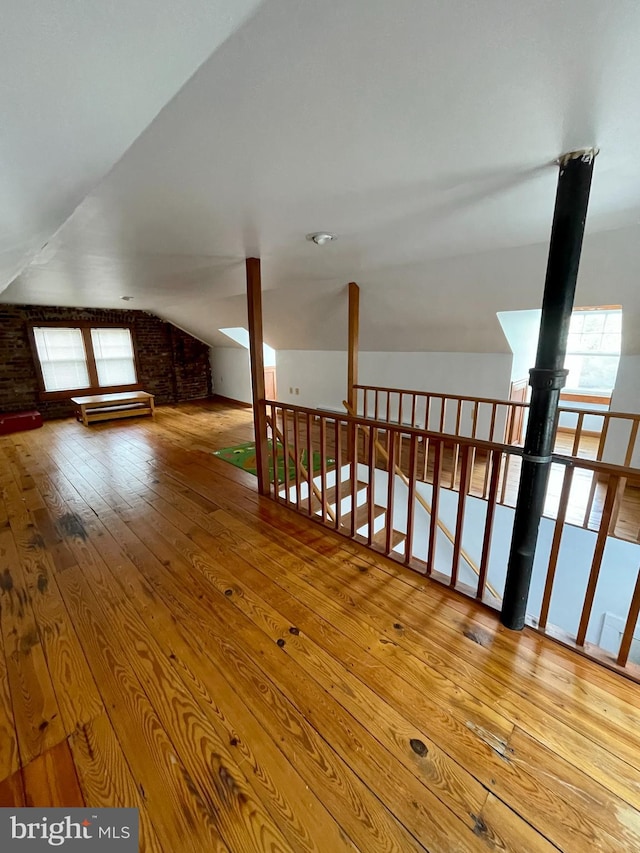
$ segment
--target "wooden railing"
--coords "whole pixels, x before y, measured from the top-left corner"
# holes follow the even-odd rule
[[[264,405],[271,441],[270,497],[341,534],[496,609],[500,608],[513,519],[522,449],[502,443],[433,431],[388,419],[378,420],[267,401]],[[628,491],[640,492],[640,470],[554,454],[547,499],[554,520],[542,520],[528,623],[590,655],[635,675],[633,638],[640,604],[640,548],[634,543],[638,530],[623,543],[608,536],[616,511],[631,530],[640,520],[640,507],[621,506]],[[598,649],[602,591],[612,586],[619,590],[615,612],[624,623],[616,651]],[[590,510],[590,528],[572,523],[572,516],[583,514],[593,480],[598,480]],[[614,568],[607,549],[621,549],[622,557],[614,555]],[[629,560],[637,559],[631,584]],[[614,574],[624,563],[624,582]],[[580,614],[572,612],[580,601]]]
[[[452,395],[377,386],[356,385],[357,401],[355,412],[358,416],[403,423],[444,433],[515,445],[523,432],[530,403],[490,398]],[[560,434],[555,451],[626,466],[630,466],[640,454],[638,435],[640,424],[640,414],[560,405],[558,410],[561,428],[564,421],[574,440],[568,443]]]
[[[357,385],[355,414],[455,436],[481,439],[520,447],[530,404],[515,401],[444,394],[373,386]],[[640,467],[639,414],[559,406],[559,421],[568,425],[558,432],[554,450],[558,454],[616,464],[626,467]],[[574,506],[569,514],[570,521],[592,530],[597,522],[597,500],[600,481],[596,471],[587,475],[590,482],[587,503],[581,507],[582,516],[579,520]],[[624,522],[619,526],[618,514],[626,499],[633,502],[639,497],[627,492],[617,503],[611,521],[610,534],[639,539],[640,530],[631,535]],[[509,482],[519,477],[519,462],[514,473],[510,471],[511,458],[507,458],[499,502],[512,505],[507,488]],[[554,501],[549,500],[544,512],[554,518]],[[457,475],[457,460],[453,460],[452,483]],[[621,482],[622,493],[626,492],[627,484]],[[486,496],[488,470],[484,482]]]

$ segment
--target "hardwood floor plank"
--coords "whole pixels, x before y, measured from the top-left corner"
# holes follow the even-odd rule
[[[79,785],[74,762],[68,741],[65,740],[43,753],[22,769],[25,792],[25,805],[31,807],[80,807],[86,804]]]
[[[335,851],[354,849],[315,797],[308,792],[301,800],[300,793],[305,787],[294,768],[285,758],[247,710],[247,705],[238,699],[234,688],[227,684],[220,672],[214,674],[211,665],[202,667],[203,650],[190,633],[187,640],[179,633],[170,612],[144,583],[131,562],[124,578],[121,570],[112,579],[113,584],[119,579],[120,594],[116,593],[103,573],[100,579],[99,588],[109,595],[118,609],[125,606],[121,592],[142,594],[146,604],[140,615],[145,627],[163,647],[163,651],[198,701],[207,717],[238,755],[237,765],[250,768],[249,779],[257,793],[262,795],[276,823],[289,838],[296,850],[319,850],[313,838],[313,829],[322,826],[324,840]],[[118,547],[116,541],[103,536],[100,554],[113,553]],[[111,566],[122,567],[124,555],[120,553]],[[107,593],[104,586],[111,586]]]
[[[400,833],[397,841],[398,831],[393,829],[393,820],[390,815],[384,819],[377,815],[369,794],[355,775],[350,775],[313,730],[262,675],[260,670],[245,678],[242,686],[237,678],[238,670],[233,668],[233,692],[246,693],[245,704],[257,717],[262,727],[270,733],[276,743],[291,757],[289,749],[293,748],[293,759],[296,766],[304,775],[306,785],[313,790],[320,789],[325,802],[332,803],[346,832],[365,849],[371,849],[372,844],[377,848],[395,850],[414,849],[408,837]],[[125,544],[133,560],[148,574],[155,565],[164,569],[160,561],[151,559],[137,537],[119,530],[118,541]],[[252,663],[240,652],[230,648],[217,634],[215,639],[222,644],[223,653],[232,654],[231,660],[251,672]],[[174,597],[172,589],[180,596],[184,595],[184,586],[180,584],[165,591],[174,612],[182,606]],[[177,625],[193,621],[193,600],[189,597]],[[198,636],[209,629],[208,610],[203,609],[202,623],[197,622],[193,629]],[[211,682],[210,666],[205,666],[196,677],[206,684]],[[229,657],[213,658],[213,663],[225,670],[229,669]],[[211,693],[218,698],[220,690],[218,682],[211,683]],[[346,813],[339,808],[345,801],[345,795],[352,806]],[[288,739],[282,737],[283,720],[291,722],[287,729]],[[211,661],[214,651],[209,643],[206,650]],[[223,636],[229,636],[225,629]]]
[[[198,853],[202,850],[228,851],[218,831],[216,815],[212,814],[202,798],[133,672],[120,644],[106,628],[97,601],[76,569],[61,574],[61,590],[68,608],[77,627],[80,640],[94,672],[112,725],[127,755],[133,771],[145,789],[147,805],[155,827],[171,849],[192,851]]]
[[[384,769],[389,783],[404,790],[407,797],[412,796],[424,800],[427,795],[416,786],[412,778],[389,765],[389,754],[367,735],[376,733],[384,738],[387,746],[397,760],[403,749],[408,757],[402,762],[420,782],[431,782],[433,789],[427,785],[429,792],[444,797],[448,806],[471,827],[469,808],[479,811],[486,797],[486,791],[458,767],[434,750],[435,756],[421,765],[410,745],[411,734],[417,735],[414,729],[401,720],[394,736],[388,737],[384,729],[374,723],[375,717],[369,717],[367,722],[373,725],[362,725],[356,715],[350,718],[339,708],[330,703],[329,715],[339,722],[341,731],[351,731],[352,744],[345,740],[343,757],[348,756],[350,749],[359,748],[376,759]],[[178,543],[182,546],[180,550],[216,589],[223,603],[225,599],[236,607],[260,630],[287,650],[289,645],[304,648],[301,638],[289,632],[289,623],[263,601],[251,595],[234,580],[239,561],[234,561],[230,552],[216,552],[211,556],[220,558],[212,561],[204,551],[192,551],[193,546],[176,532],[170,535],[166,525],[160,524],[155,528],[159,536],[178,550]],[[303,684],[310,695],[304,699],[305,709],[313,705],[316,716],[328,698],[315,684],[302,682],[301,673],[311,671],[310,665],[323,654],[319,647],[314,647],[301,663],[300,670],[295,669],[292,678],[297,679],[298,693]],[[435,799],[424,801],[433,823],[439,816],[445,825],[449,818]],[[330,684],[337,670],[329,656],[325,655],[323,660],[329,671],[328,677],[320,679]],[[430,847],[436,842],[423,832],[413,833]],[[401,726],[411,732],[405,738],[400,737]],[[292,680],[287,680],[286,695],[290,695]],[[229,564],[229,572],[220,569],[221,563]],[[365,698],[375,701],[375,694],[367,694]],[[353,678],[353,689],[358,689],[358,684]],[[342,677],[350,678],[345,671]],[[278,685],[283,688],[279,678]]]
[[[17,808],[25,806],[25,796],[23,775],[21,768],[0,782],[0,808]]]
[[[140,853],[160,853],[163,849],[151,821],[147,807],[145,790],[142,781],[137,786],[124,754],[106,713],[102,713],[82,726],[70,737],[69,741],[82,793],[88,806],[98,808],[105,807],[138,808],[140,825]],[[168,853],[175,848],[166,848]]]
[[[0,797],[19,803],[24,794],[18,747],[37,757],[26,772],[50,793],[59,783],[50,756],[70,746],[82,796],[88,804],[139,806],[144,850],[189,851],[263,848],[305,850],[412,850],[606,851],[639,849],[640,689],[533,632],[507,633],[491,612],[263,498],[255,492],[255,478],[211,455],[213,450],[251,440],[251,412],[214,403],[159,407],[156,420],[82,426],[72,421],[49,422],[40,430],[0,438],[0,604],[0,633],[7,670],[4,680],[0,658],[0,722],[10,738],[0,738]],[[48,743],[33,731],[53,699],[59,711],[59,738]],[[75,669],[94,689],[85,711],[67,704]],[[14,652],[37,636],[35,660],[19,661]],[[224,787],[215,768],[224,768],[232,782],[228,804],[218,797]],[[24,598],[27,618],[16,608]]]
[[[21,765],[27,764],[35,758],[64,739],[65,733],[41,641],[20,567],[17,551],[11,530],[5,528],[0,534],[0,576],[4,579],[0,599],[0,628],[2,633],[16,734]]]
[[[42,507],[31,513],[19,508],[11,516],[11,527],[17,547],[18,562],[14,566],[21,581],[26,605],[31,607],[66,734],[72,733],[75,729],[101,712],[103,707],[96,685],[75,632],[69,621],[57,584],[56,573],[60,570],[60,561],[56,564],[47,541],[53,527],[46,508]],[[56,531],[55,537],[59,549],[67,555],[64,562],[65,569],[75,564],[75,558]],[[70,514],[60,513],[60,525],[75,528],[76,520]]]

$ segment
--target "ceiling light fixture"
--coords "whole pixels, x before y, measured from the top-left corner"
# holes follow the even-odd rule
[[[306,235],[306,240],[314,243],[321,246],[336,240],[337,236],[333,234],[326,232],[315,232]]]
[[[129,301],[133,300],[134,297],[130,296],[123,296],[122,295],[121,300],[125,301]]]

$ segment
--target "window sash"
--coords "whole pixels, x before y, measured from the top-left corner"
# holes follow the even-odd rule
[[[42,399],[62,399],[76,392],[91,393],[103,393],[112,390],[126,390],[138,385],[136,357],[131,327],[125,326],[97,325],[85,322],[66,325],[50,322],[38,325],[34,324],[30,327],[34,359],[39,369]]]
[[[91,339],[99,386],[104,387],[129,384],[135,384],[137,380],[132,339],[130,330],[126,328],[91,328]]]
[[[86,352],[81,329],[77,328],[61,327],[48,328],[38,327],[33,330],[45,390],[50,392],[68,390],[71,382],[71,390],[89,388],[91,385],[88,370]],[[66,338],[67,346],[63,346]]]

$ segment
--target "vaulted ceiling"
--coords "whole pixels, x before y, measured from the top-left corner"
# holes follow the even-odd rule
[[[362,344],[365,349],[500,351],[508,349],[495,312],[540,305],[557,173],[552,160],[564,151],[599,144],[578,297],[579,304],[621,303],[626,310],[626,349],[640,346],[640,292],[635,280],[640,261],[640,109],[640,4],[635,0],[544,0],[534,4],[520,0],[326,0],[320,3],[303,0],[134,0],[127,4],[44,2],[13,0],[13,9],[2,16],[0,154],[0,284],[2,301],[143,308],[159,314],[211,343],[228,343],[216,330],[245,324],[244,257],[262,257],[266,338],[276,348],[334,349],[345,347],[345,283],[355,279],[362,287]],[[325,229],[338,233],[337,242],[321,248],[304,240],[307,232]]]

